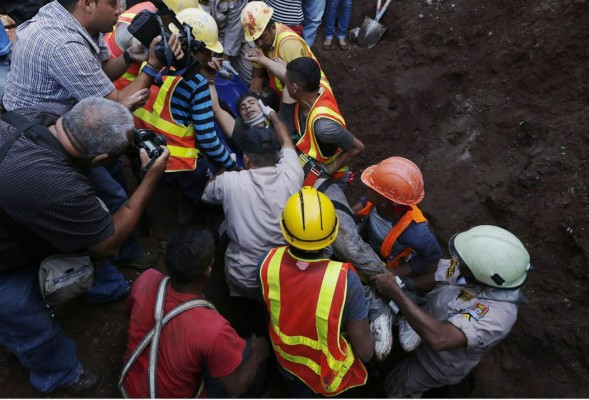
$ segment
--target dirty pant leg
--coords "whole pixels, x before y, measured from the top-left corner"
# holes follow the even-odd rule
[[[123,171],[119,171],[122,166],[121,160],[118,160],[108,167],[102,167],[90,168],[86,174],[90,182],[90,184],[94,189],[97,197],[102,200],[111,214],[113,214],[119,209],[125,205],[128,200],[128,196],[120,177]],[[121,261],[131,261],[138,257],[141,253],[142,249],[135,234],[133,232],[120,247],[117,259]]]
[[[415,354],[413,354],[403,360],[389,373],[385,380],[385,393],[388,398],[421,398],[424,393],[429,390],[443,386],[446,384],[435,379],[425,370]]]
[[[95,267],[94,282],[90,290],[86,292],[82,295],[85,300],[92,304],[104,304],[118,299],[126,295],[128,292],[129,285],[122,274],[118,270],[111,260],[106,260]]]
[[[303,37],[309,47],[313,46],[316,36],[318,27],[320,26],[324,11],[325,11],[326,0],[303,0],[302,4],[304,17],[303,26]]]
[[[76,355],[76,346],[74,342],[66,337],[56,321],[49,315],[39,289],[38,266],[0,273],[0,342],[14,353],[19,360],[30,372],[30,384],[42,393],[48,393],[71,385],[80,372],[81,365]]]

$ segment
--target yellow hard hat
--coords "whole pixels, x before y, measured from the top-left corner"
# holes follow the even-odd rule
[[[176,14],[180,13],[183,10],[189,8],[196,8],[201,9],[201,7],[198,1],[199,0],[164,0],[165,4],[169,6]]]
[[[218,40],[218,27],[213,17],[203,10],[199,8],[186,8],[177,14],[178,20],[182,23],[186,23],[191,26],[194,37],[198,40],[202,40],[208,49],[215,53],[223,53],[223,46]],[[178,29],[172,23],[169,26],[170,31],[174,33],[178,33]]]
[[[332,202],[327,196],[311,187],[305,186],[298,192],[292,195],[287,201],[284,209],[281,215],[281,227],[284,238],[289,244],[298,249],[312,251],[320,250],[331,244],[336,238],[338,232],[339,222]]]
[[[241,22],[244,30],[246,41],[253,41],[259,38],[268,24],[272,17],[274,10],[263,1],[250,1],[243,9],[241,13]]]

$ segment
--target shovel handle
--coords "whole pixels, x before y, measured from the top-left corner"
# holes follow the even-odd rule
[[[380,11],[382,3],[382,0],[377,0],[376,11],[375,18],[377,17]]]
[[[384,5],[379,12],[376,17],[375,20],[378,21],[381,19],[384,13],[388,7],[392,0],[387,0]]]

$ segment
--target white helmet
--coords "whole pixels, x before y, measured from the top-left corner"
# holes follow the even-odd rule
[[[192,29],[195,39],[203,41],[208,49],[215,53],[223,53],[223,47],[218,38],[218,28],[216,23],[212,16],[200,8],[185,8],[177,14],[177,19],[182,23],[187,23]],[[174,33],[178,33],[178,30],[175,25],[171,24],[169,26],[170,31]]]
[[[468,267],[478,282],[492,287],[504,289],[513,289],[522,285],[527,277],[527,272],[530,268],[530,256],[521,241],[514,235],[508,231],[499,227],[490,225],[480,225],[461,233],[456,234],[449,240],[449,250],[453,257]]]

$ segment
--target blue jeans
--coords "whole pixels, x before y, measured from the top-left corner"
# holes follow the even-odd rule
[[[327,4],[325,14],[325,28],[326,40],[331,40],[334,36],[336,26],[336,18],[337,20],[337,39],[345,39],[349,25],[352,9],[352,0],[327,0]]]
[[[304,17],[303,26],[303,37],[309,47],[312,47],[316,38],[317,30],[321,23],[323,14],[325,10],[326,0],[303,0],[302,4]]]
[[[56,321],[50,315],[40,294],[38,275],[38,265],[30,268],[17,269],[0,273],[0,342],[14,353],[19,360],[30,372],[30,384],[42,393],[48,393],[71,385],[79,374],[81,365],[76,356],[76,346],[74,342],[66,337]]]
[[[111,214],[113,214],[119,209],[125,205],[128,200],[128,196],[126,191],[125,186],[122,162],[118,160],[105,167],[89,168],[86,174],[96,194],[105,204]],[[141,245],[139,243],[135,234],[131,234],[121,247],[117,256],[117,260],[124,261],[131,261],[140,255],[142,251]]]

